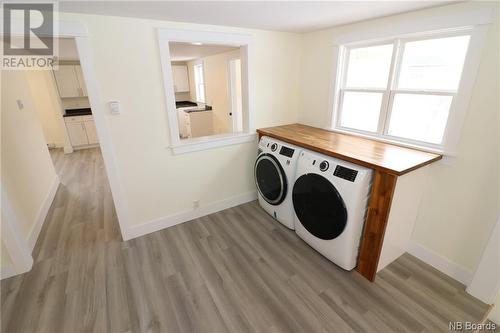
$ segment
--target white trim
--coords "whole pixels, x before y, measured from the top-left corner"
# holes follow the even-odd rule
[[[419,244],[414,241],[410,241],[407,252],[452,278],[456,280],[465,285],[468,285],[471,281],[473,276],[473,272],[453,262],[441,255]]]
[[[353,30],[353,32],[344,34],[332,40],[333,45],[337,45],[351,43],[362,41],[375,41],[381,39],[388,39],[403,35],[408,35],[428,31],[433,31],[449,29],[466,26],[475,26],[485,24],[489,24],[493,22],[495,9],[493,4],[487,8],[483,8],[472,10],[460,10],[460,12],[437,14],[435,8],[427,15],[425,21],[420,17],[404,17],[404,14],[397,17],[405,18],[388,24],[372,24],[366,28]]]
[[[29,233],[28,240],[28,245],[31,252],[32,252],[35,246],[42,227],[44,223],[50,208],[53,202],[59,186],[60,182],[59,177],[56,175],[54,178],[50,188],[40,208],[36,217],[35,222],[32,228]]]
[[[458,147],[461,131],[469,105],[481,59],[481,55],[489,25],[466,26],[463,22],[459,26],[433,31],[429,30],[396,35],[393,30],[390,36],[376,36],[379,39],[361,40],[361,32],[355,40],[336,47],[344,52],[335,52],[337,57],[335,60],[337,64],[335,75],[332,79],[334,88],[330,92],[331,99],[329,112],[330,118],[326,123],[331,124],[332,129],[355,135],[368,137],[403,145],[410,145],[419,149],[441,153],[450,157],[456,157],[458,153]],[[390,76],[386,94],[389,93],[388,99],[387,114],[379,114],[379,121],[377,132],[370,132],[342,127],[340,123],[342,98],[344,91],[378,91],[378,89],[350,88],[345,88],[346,70],[345,58],[349,55],[348,50],[353,47],[363,47],[371,45],[383,45],[394,39],[400,42],[400,47],[395,47],[393,51],[393,58],[391,62]],[[398,89],[396,85],[399,74],[399,67],[405,44],[409,41],[425,39],[450,37],[470,34],[469,42],[457,91],[422,91]],[[441,144],[429,143],[417,140],[392,136],[387,134],[390,123],[393,97],[395,93],[403,93],[445,95],[453,96]],[[483,20],[476,24],[483,24],[491,21],[491,15],[482,15]],[[448,158],[445,163],[454,164],[455,158]],[[394,62],[394,56],[397,52],[398,58]],[[490,16],[490,21],[484,18]],[[381,125],[380,120],[385,120]],[[390,78],[394,74],[396,78]],[[353,38],[354,34],[348,35]]]
[[[257,133],[236,133],[234,134],[227,134],[211,136],[189,139],[182,140],[182,142],[174,146],[170,146],[174,154],[180,154],[197,151],[211,149],[225,146],[238,144],[255,141],[257,137]]]
[[[191,143],[184,144],[179,135],[177,112],[175,104],[175,94],[173,88],[173,79],[170,58],[169,42],[200,42],[204,44],[219,44],[240,47],[241,74],[242,84],[242,104],[243,130],[245,134],[253,134],[254,130],[253,123],[253,113],[252,94],[253,82],[251,56],[253,39],[251,35],[230,33],[187,30],[158,28],[158,39],[163,79],[166,109],[170,138],[170,146],[175,154],[180,151],[185,152],[194,151],[203,149],[201,145],[196,149],[191,150],[185,149],[175,149],[178,147],[192,145]],[[204,142],[212,140],[221,143],[219,136],[210,136],[203,139]],[[227,135],[238,137],[241,135],[231,133]],[[210,149],[218,145],[207,145]]]
[[[93,56],[90,43],[87,37],[76,37],[75,40],[82,70],[86,85],[90,107],[91,107],[100,147],[106,169],[108,179],[120,227],[121,234],[123,239],[128,239],[128,219],[130,215],[128,213],[128,206],[124,196],[118,168],[116,165],[116,159],[110,135],[106,125],[105,115],[107,111],[105,104],[100,98],[98,82],[93,61]]]
[[[398,140],[393,140],[391,136],[384,136],[384,137],[373,135],[371,133],[360,131],[353,129],[345,130],[342,128],[333,128],[335,129],[324,128],[324,130],[343,134],[356,136],[372,140],[391,144],[403,147],[410,148],[427,152],[438,154],[443,154],[443,151],[440,149],[414,144],[410,142],[405,142],[403,138],[402,141]]]
[[[80,146],[76,146],[72,147],[74,151],[87,149],[96,148],[100,146],[100,145],[98,142],[97,144],[93,144]]]
[[[488,304],[493,304],[500,288],[500,253],[499,249],[500,239],[500,217],[493,227],[488,241],[485,245],[480,259],[471,282],[466,289],[467,293]]]
[[[7,266],[2,266],[0,272],[0,280],[6,279],[18,274],[15,270],[13,266],[9,265]]]
[[[33,264],[33,259],[31,255],[31,251],[19,228],[19,224],[10,204],[9,199],[6,195],[6,192],[1,184],[0,185],[2,219],[1,238],[11,260],[15,274],[20,274],[30,270]]]
[[[257,199],[257,192],[252,191],[205,205],[193,210],[189,210],[167,216],[144,223],[130,228],[129,237],[127,240],[138,237],[160,230],[179,224],[226,209],[240,205]]]
[[[464,63],[459,86],[455,97],[453,98],[443,139],[443,148],[447,155],[457,156],[458,152],[458,148],[461,132],[469,106],[481,60],[482,51],[484,46],[489,26],[480,26],[473,29],[470,37],[468,49]]]
[[[87,37],[88,33],[87,26],[79,22],[55,20],[58,27],[58,31],[54,38],[74,38],[77,48],[81,66],[88,93],[88,97],[93,113],[94,120],[101,150],[110,186],[123,240],[127,239],[128,223],[128,210],[121,184],[115,156],[110,136],[106,127],[104,116],[105,113],[104,104],[101,100],[99,94],[98,82],[93,61],[93,53]],[[21,21],[14,23],[12,33],[14,35],[23,35],[23,25]],[[74,148],[65,147],[64,152],[71,153]],[[0,19],[0,28],[3,29],[3,21]]]

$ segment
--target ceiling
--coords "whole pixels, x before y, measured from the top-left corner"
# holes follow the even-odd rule
[[[119,16],[145,18],[194,23],[220,25],[302,33],[323,29],[329,27],[426,8],[448,4],[457,1],[248,1],[242,2],[228,1],[99,1],[63,1],[59,3],[60,11]]]
[[[239,48],[221,45],[195,45],[188,43],[169,43],[170,57],[171,61],[188,61],[208,56],[222,53],[227,52],[238,49]]]

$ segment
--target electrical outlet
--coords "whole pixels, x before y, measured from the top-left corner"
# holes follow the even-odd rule
[[[198,200],[194,200],[196,201],[193,201],[193,208],[195,209],[199,208],[199,204],[200,205]]]

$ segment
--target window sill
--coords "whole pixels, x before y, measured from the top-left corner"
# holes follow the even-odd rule
[[[455,166],[457,162],[458,158],[458,152],[452,151],[445,151],[441,149],[437,149],[424,146],[420,146],[415,144],[412,144],[386,138],[379,137],[358,132],[354,131],[345,130],[336,128],[332,129],[324,128],[327,130],[343,134],[356,136],[372,140],[391,144],[403,147],[414,149],[437,154],[443,155],[443,158],[436,163],[442,164],[448,166]]]
[[[356,136],[377,141],[391,144],[403,147],[410,148],[427,152],[432,153],[438,154],[445,155],[444,150],[440,149],[428,147],[424,145],[420,145],[392,139],[384,137],[362,133],[355,131],[346,130],[337,128],[331,129],[326,129],[331,131],[343,134]]]
[[[220,147],[249,142],[255,141],[257,137],[257,133],[247,133],[230,134],[226,134],[202,137],[190,139],[185,139],[169,147],[175,155],[198,151],[206,150]]]

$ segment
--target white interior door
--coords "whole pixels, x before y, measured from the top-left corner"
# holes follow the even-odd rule
[[[240,59],[231,59],[229,62],[229,78],[230,107],[230,122],[231,120],[230,127],[233,132],[240,132],[243,130],[242,113],[242,99],[241,76],[241,63]]]

